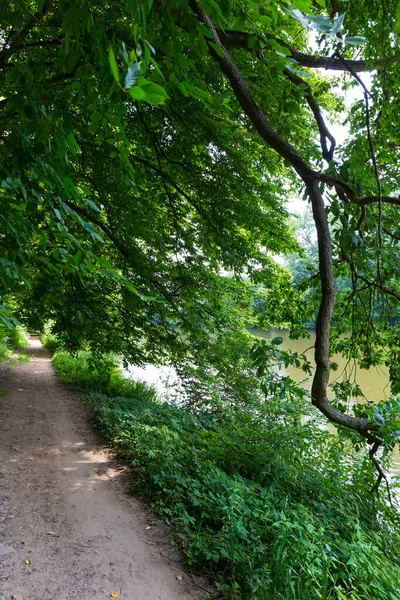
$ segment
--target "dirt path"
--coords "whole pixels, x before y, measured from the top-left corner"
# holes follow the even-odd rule
[[[123,476],[88,426],[88,411],[56,378],[49,354],[38,341],[32,340],[30,348],[23,351],[31,355],[30,361],[2,377],[0,387],[8,392],[0,396],[0,591],[7,600],[13,595],[20,594],[24,600],[97,600],[111,598],[114,592],[122,600],[159,600],[204,598],[204,592],[193,585],[159,526],[148,527],[151,516],[145,512],[142,505],[124,492]]]

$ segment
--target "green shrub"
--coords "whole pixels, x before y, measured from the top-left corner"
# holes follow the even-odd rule
[[[19,353],[18,356],[18,361],[20,364],[24,364],[30,361],[30,357],[24,353]]]
[[[123,380],[114,364],[107,382],[99,369],[92,368],[88,354],[80,354],[74,357],[59,353],[55,358],[56,367],[62,379],[85,392],[84,398],[93,404],[95,425],[118,450],[121,457],[135,469],[137,489],[151,500],[153,509],[173,527],[177,543],[182,547],[190,563],[199,565],[211,576],[226,597],[266,600],[312,600],[316,599],[393,600],[400,598],[400,578],[398,566],[400,555],[399,537],[396,531],[396,513],[366,493],[371,481],[361,483],[366,471],[361,471],[361,457],[351,457],[344,442],[309,422],[302,424],[295,418],[292,425],[269,417],[270,407],[265,407],[265,415],[259,411],[229,411],[216,415],[206,411],[186,410],[157,400],[155,392],[143,384]]]
[[[29,336],[24,326],[11,322],[8,326],[2,323],[0,325],[0,361],[10,357],[17,348],[24,347],[29,345]]]
[[[43,345],[52,352],[55,352],[61,349],[62,345],[60,341],[56,335],[52,331],[52,322],[47,322],[42,333],[41,334],[40,338]]]
[[[80,351],[73,355],[64,351],[56,353],[53,359],[58,374],[61,380],[70,385],[77,391],[87,393],[96,391],[105,393],[110,396],[124,396],[128,398],[135,397],[139,390],[143,397],[150,401],[155,401],[157,397],[155,390],[132,380],[125,379],[121,376],[118,362],[115,356],[109,355],[104,355],[101,360],[94,361],[92,355],[87,351]]]

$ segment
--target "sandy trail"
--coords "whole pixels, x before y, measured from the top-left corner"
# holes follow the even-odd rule
[[[125,493],[123,482],[124,477],[91,430],[88,421],[88,411],[56,378],[49,354],[37,340],[31,340],[31,348],[23,350],[32,357],[29,362],[2,375],[0,387],[8,393],[0,392],[0,520],[0,593],[8,600],[13,595],[21,593],[23,600],[65,600],[69,599],[96,600],[111,598],[115,592],[121,600],[155,600],[204,598],[204,594],[184,572],[178,555],[172,550],[159,525],[147,529],[151,517],[139,502]]]

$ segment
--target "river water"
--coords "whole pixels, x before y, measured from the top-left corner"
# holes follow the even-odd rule
[[[368,370],[360,368],[355,361],[348,361],[339,355],[334,355],[331,360],[338,364],[338,368],[336,372],[331,372],[330,382],[341,381],[348,376],[353,382],[354,378],[361,388],[366,399],[375,403],[390,397],[390,386],[389,381],[388,368],[384,366],[376,367],[372,367]],[[250,331],[255,336],[270,340],[278,336],[284,339],[280,347],[285,350],[289,349],[293,352],[304,353],[314,367],[314,356],[315,332],[309,330],[310,338],[294,340],[289,339],[289,332],[285,330],[260,330],[253,327]],[[302,382],[302,386],[309,391],[311,388],[312,378],[305,375],[303,371],[294,367],[281,368],[280,374],[289,376],[296,382]],[[391,469],[392,473],[398,475],[400,474],[400,448],[397,446],[394,451]],[[333,400],[334,396],[331,387],[328,392],[328,397]],[[334,431],[334,427],[332,424],[329,429]],[[349,405],[351,409],[352,402],[350,398]]]
[[[348,362],[342,356],[335,356],[331,359],[338,364],[338,370],[331,373],[331,384],[336,381],[340,381],[347,376],[352,380],[355,378],[367,400],[377,402],[390,396],[390,387],[387,367],[373,367],[369,370],[361,369],[354,361]],[[131,366],[124,371],[124,375],[143,381],[155,387],[160,395],[166,399],[170,399],[172,391],[179,382],[176,372],[172,367],[148,365],[142,368]],[[314,355],[315,331],[309,331],[310,339],[289,340],[289,332],[285,330],[261,330],[253,328],[249,331],[258,338],[270,339],[279,336],[283,339],[281,349],[289,349],[300,354],[304,353],[309,361],[314,365]],[[311,390],[311,379],[302,370],[291,367],[281,369],[280,374],[289,376],[298,383],[302,382],[302,387]],[[400,474],[400,453],[398,448],[395,449],[392,467],[393,474]],[[328,395],[333,400],[333,393],[331,389]],[[334,430],[333,425],[329,428]],[[350,399],[350,407],[352,403]]]
[[[338,370],[331,373],[331,383],[342,380],[345,376],[349,376],[352,381],[355,377],[365,396],[369,400],[377,402],[390,396],[390,391],[388,371],[387,367],[372,367],[370,370],[360,369],[354,361],[349,362],[338,354],[331,359],[338,364]],[[315,331],[309,331],[310,339],[289,340],[289,332],[285,330],[270,330],[266,331],[253,328],[249,331],[255,336],[270,340],[279,335],[283,341],[280,347],[285,350],[289,349],[300,354],[304,353],[309,361],[314,365],[314,355]],[[281,370],[282,374],[288,375],[297,382],[302,381],[306,375],[301,370],[291,366]],[[311,385],[311,378],[307,378],[302,386],[310,391]],[[333,398],[333,393],[331,389],[328,397]]]

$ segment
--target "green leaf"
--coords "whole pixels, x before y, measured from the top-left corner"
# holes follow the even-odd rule
[[[345,13],[338,15],[334,22],[331,33],[332,36],[336,36],[342,27],[345,15]]]
[[[294,8],[304,12],[308,12],[312,10],[312,1],[310,0],[293,0],[293,4]]]
[[[129,89],[129,93],[132,99],[138,101],[143,100],[147,97],[144,91],[140,86],[136,85],[137,86],[132,87]]]
[[[373,415],[373,419],[374,421],[377,425],[382,427],[385,426],[386,422],[381,413],[376,409],[375,410]]]
[[[362,36],[346,36],[345,41],[344,39],[345,43],[346,44],[354,46],[358,46],[366,43],[366,38]]]
[[[116,273],[116,271],[110,262],[106,259],[102,257],[98,256],[96,259],[99,265],[108,270],[109,272]]]
[[[167,93],[163,87],[153,82],[149,81],[145,81],[140,83],[140,87],[145,94],[145,100],[151,104],[155,105],[164,104],[168,97]]]
[[[217,44],[213,42],[209,41],[208,43],[219,56],[222,57],[223,55],[223,51],[221,47]]]
[[[307,31],[310,31],[312,28],[310,24],[309,20],[300,10],[296,9],[292,10],[288,10],[289,14],[303,25]]]
[[[221,96],[212,96],[214,97],[210,98],[210,104],[215,107],[218,108],[224,105],[224,98]]]
[[[81,219],[80,220],[80,221],[83,227],[90,233],[92,237],[96,239],[102,243],[104,243],[104,241],[98,233],[97,229],[90,223]]]
[[[98,122],[93,122],[89,125],[88,130],[89,133],[94,133],[98,131],[101,125],[100,121],[96,121]]]
[[[100,212],[100,210],[99,208],[91,199],[85,198],[85,200],[90,207],[97,212]]]
[[[111,69],[111,71],[116,82],[119,83],[120,79],[120,77],[118,65],[116,60],[114,51],[112,47],[113,46],[110,46],[109,51],[109,62]]]
[[[278,43],[276,40],[270,39],[272,40],[268,40],[268,42],[272,49],[284,56],[289,56],[291,55],[291,51],[287,48]]]
[[[53,210],[56,216],[59,221],[63,222],[63,218],[60,212],[57,208],[53,207]]]
[[[249,38],[248,43],[248,47],[249,49],[253,49],[255,46],[258,40],[257,35],[251,35]]]
[[[67,135],[67,141],[69,148],[73,154],[76,154],[80,149],[72,132]]]
[[[132,283],[125,279],[124,278],[123,282],[126,288],[135,293],[135,294],[139,294],[138,290]]]

